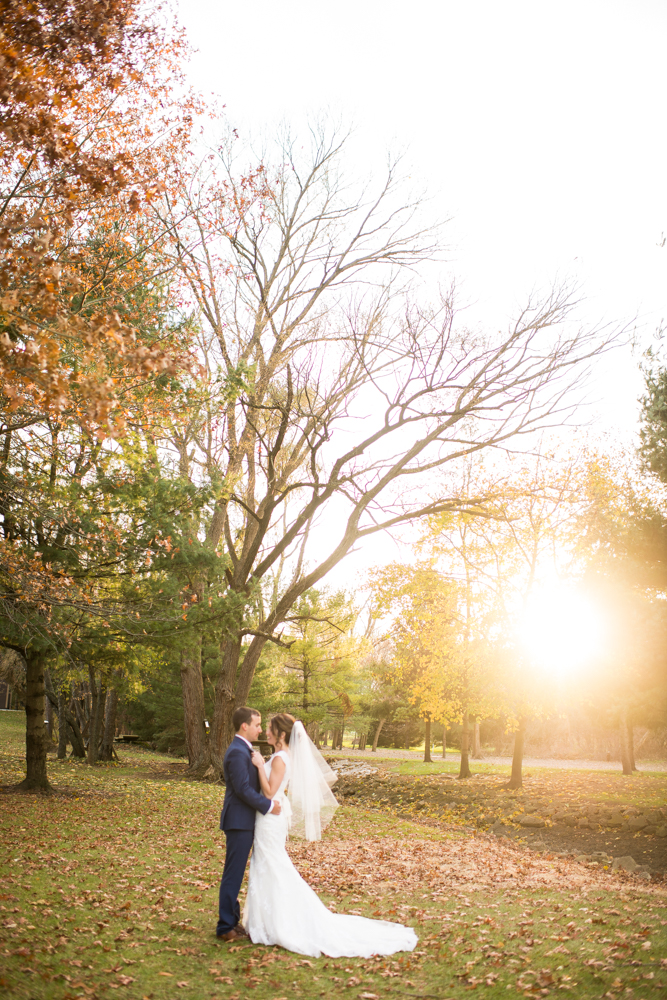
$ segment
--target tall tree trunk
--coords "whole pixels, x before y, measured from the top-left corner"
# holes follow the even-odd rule
[[[87,757],[87,762],[91,767],[99,761],[100,737],[102,728],[106,696],[102,678],[97,683],[93,668],[89,666],[89,678],[91,699],[89,737]]]
[[[72,755],[79,758],[86,758],[86,753],[83,736],[76,717],[69,708],[64,690],[57,698],[52,689],[46,686],[46,695],[52,706],[57,707],[60,719],[61,709],[65,722],[65,741],[64,748],[65,754],[68,740],[72,745]]]
[[[461,747],[460,770],[458,776],[459,779],[465,779],[471,777],[472,773],[469,766],[469,719],[468,710],[466,709],[463,714],[463,723],[461,743]]]
[[[86,717],[86,713],[84,709],[85,702],[83,697],[79,694],[73,698],[74,708],[82,737],[84,741],[89,731],[89,718]]]
[[[629,750],[631,767],[633,772],[638,770],[635,760],[634,733],[634,727],[631,720],[628,718],[628,730]]]
[[[505,787],[512,789],[517,789],[522,787],[522,766],[525,734],[527,722],[526,718],[520,717],[518,727],[515,733],[513,759],[510,780]]]
[[[181,651],[181,677],[186,744],[189,766],[192,771],[205,771],[210,765],[210,749],[208,742],[213,736],[206,737],[204,691],[201,664],[201,636],[196,635],[189,646]]]
[[[70,714],[68,717],[68,738],[72,745],[72,756],[81,759],[85,759],[86,753],[83,736],[77,721],[74,715]]]
[[[116,722],[118,699],[118,691],[114,688],[107,690],[104,715],[104,727],[102,741],[100,751],[100,759],[104,761],[112,761],[115,755],[114,744],[114,740],[116,729]]]
[[[65,696],[61,690],[58,695],[58,731],[59,735],[57,755],[57,759],[62,760],[66,759],[67,754],[68,734],[68,726],[65,709],[66,710]]]
[[[234,736],[234,729],[232,719],[235,708],[244,706],[252,679],[247,683],[247,671],[243,678],[242,684],[243,664],[239,673],[239,664],[242,646],[240,637],[232,635],[223,640],[221,644],[222,664],[216,684],[214,714],[209,738],[210,746],[208,752],[208,767],[213,769],[210,776],[221,776],[223,772],[223,761],[226,750]]]
[[[445,723],[443,724],[442,747],[442,758],[446,759],[447,734],[447,724]]]
[[[49,743],[53,741],[54,721],[53,709],[49,699],[45,697],[45,719],[47,734],[47,740]]]
[[[378,740],[386,719],[385,717],[380,718],[374,735],[372,747],[372,752],[377,752]]]
[[[472,755],[473,759],[481,759],[482,755],[481,751],[480,732],[480,724],[478,719],[476,718],[474,722],[473,731],[473,740]]]
[[[620,711],[619,724],[620,733],[621,753],[622,769],[624,775],[632,775],[633,771],[630,741],[630,731],[629,731],[627,706],[623,704]]]
[[[41,653],[27,649],[25,653],[26,667],[26,684],[25,701],[26,723],[26,778],[17,786],[22,790],[31,790],[42,789],[46,791],[52,790],[47,777],[46,759],[47,751],[47,735],[44,723],[45,711],[44,657]]]
[[[431,719],[430,714],[426,717],[425,724],[425,734],[424,757],[424,762],[432,762],[431,753]]]

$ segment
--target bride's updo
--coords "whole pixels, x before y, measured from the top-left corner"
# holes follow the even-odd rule
[[[287,713],[280,713],[272,717],[270,724],[271,731],[277,740],[282,739],[285,745],[289,745],[292,729],[296,720],[293,716]]]

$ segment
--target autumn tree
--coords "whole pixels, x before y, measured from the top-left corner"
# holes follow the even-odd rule
[[[521,787],[524,740],[528,720],[553,707],[553,692],[524,649],[519,630],[532,594],[545,573],[566,572],[574,560],[576,526],[585,502],[582,474],[584,464],[576,457],[556,458],[538,451],[533,455],[515,456],[487,471],[480,461],[467,462],[461,471],[461,487],[468,493],[483,493],[493,498],[483,518],[466,513],[439,514],[427,519],[420,547],[437,560],[441,569],[460,578],[465,589],[465,615],[470,635],[476,637],[493,669],[486,668],[490,684],[489,704],[494,714],[504,713],[515,735],[510,788]]]
[[[207,476],[218,494],[211,517],[193,526],[210,550],[229,560],[228,595],[237,605],[237,623],[221,639],[221,662],[211,740],[204,739],[199,642],[183,654],[183,681],[191,765],[196,769],[221,768],[235,706],[246,700],[261,651],[267,642],[280,641],[281,630],[299,596],[318,584],[363,538],[439,511],[481,506],[484,497],[464,497],[446,488],[433,495],[431,471],[530,432],[570,410],[572,388],[610,337],[573,327],[569,294],[557,289],[540,301],[532,301],[502,334],[473,333],[460,325],[452,296],[428,309],[400,295],[396,275],[433,256],[432,240],[415,226],[416,206],[401,199],[394,166],[379,189],[365,191],[356,200],[340,174],[341,140],[315,132],[309,160],[295,141],[284,142],[274,167],[266,156],[262,183],[247,185],[248,169],[237,172],[225,149],[208,162],[198,184],[183,191],[176,211],[189,221],[180,226],[170,214],[177,237],[174,249],[201,319],[207,376],[205,399],[197,412],[179,413],[168,438],[187,477]],[[283,557],[291,562],[283,587],[268,600],[268,578]],[[192,602],[204,600],[207,580],[191,577]],[[221,381],[238,384],[237,394],[222,393]]]
[[[457,585],[427,565],[412,567],[396,563],[375,571],[370,578],[372,616],[381,621],[386,620],[384,638],[391,644],[393,669],[386,671],[386,680],[390,680],[393,689],[408,703],[414,706],[425,723],[425,761],[430,761],[431,731],[432,722],[450,720],[458,714],[460,693],[457,683],[461,661],[459,644],[460,626]]]
[[[164,76],[178,84],[178,66],[185,50],[181,36],[133,0],[76,3],[44,0],[30,5],[8,0],[2,3],[0,110],[0,339],[2,460],[0,464],[2,643],[22,650],[27,662],[26,694],[28,769],[25,787],[46,787],[43,735],[45,657],[68,649],[83,618],[93,624],[98,597],[90,591],[91,567],[110,558],[117,543],[109,520],[105,537],[76,491],[89,489],[104,433],[124,430],[131,409],[135,421],[156,382],[182,367],[182,353],[167,326],[137,322],[136,302],[169,266],[158,252],[164,232],[146,210],[152,199],[165,193],[179,171],[174,153],[187,145],[192,125],[192,104],[186,97],[176,105]],[[115,603],[107,591],[104,619]],[[87,564],[82,578],[73,571]],[[72,482],[64,488],[63,470]]]
[[[585,583],[594,596],[604,616],[607,635],[606,647],[598,657],[592,677],[583,692],[590,702],[598,704],[619,726],[623,773],[631,775],[634,768],[633,727],[640,719],[649,724],[663,723],[667,712],[667,690],[664,653],[667,622],[664,612],[664,596],[667,586],[667,500],[664,487],[649,471],[643,473],[632,455],[591,450],[587,456],[585,483],[586,501],[577,522],[577,555],[582,560]]]
[[[287,677],[285,692],[288,704],[292,706],[305,724],[320,723],[339,706],[341,693],[350,694],[350,676],[354,668],[352,660],[359,644],[351,634],[357,614],[344,592],[327,593],[313,588],[301,596],[295,603],[284,638],[290,645],[281,658]]]

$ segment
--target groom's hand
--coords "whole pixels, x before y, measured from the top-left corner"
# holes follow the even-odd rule
[[[273,806],[271,810],[271,814],[276,816],[281,814],[281,803],[277,800],[273,800]]]

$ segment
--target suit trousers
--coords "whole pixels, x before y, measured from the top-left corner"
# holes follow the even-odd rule
[[[238,897],[254,838],[254,829],[248,830],[240,830],[233,829],[225,831],[226,841],[226,854],[219,894],[219,916],[216,932],[218,936],[233,929],[238,923],[240,919],[240,908]]]

